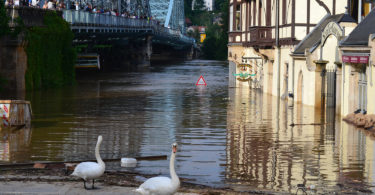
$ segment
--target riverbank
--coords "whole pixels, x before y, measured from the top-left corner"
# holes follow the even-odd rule
[[[84,190],[82,180],[76,177],[69,176],[70,172],[66,172],[65,169],[58,168],[36,169],[22,169],[6,169],[0,170],[0,194],[104,194],[113,195],[118,194],[137,195],[134,191],[146,178],[152,177],[155,175],[142,175],[130,172],[114,172],[106,171],[105,174],[95,181],[95,189],[91,190]],[[229,194],[227,195],[252,194],[271,194],[273,193],[242,191],[242,192],[227,188],[214,188],[207,186],[190,183],[185,178],[181,178],[181,186],[177,194],[180,195],[193,195],[197,194],[210,195]],[[91,183],[86,183],[87,187],[91,187]]]

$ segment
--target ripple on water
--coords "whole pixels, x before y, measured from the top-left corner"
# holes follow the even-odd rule
[[[328,127],[324,126],[298,125],[291,127],[291,123],[299,124],[320,123],[322,118],[312,108],[299,106],[288,107],[286,102],[278,102],[275,98],[247,88],[228,88],[228,66],[226,62],[197,60],[174,65],[152,66],[149,72],[122,72],[79,75],[78,85],[71,87],[29,93],[34,115],[31,131],[21,131],[17,134],[7,134],[0,131],[0,161],[19,162],[46,160],[85,160],[94,158],[94,149],[98,135],[103,135],[103,142],[100,150],[103,158],[114,158],[155,155],[170,155],[171,142],[179,142],[176,169],[179,175],[193,182],[216,186],[231,185],[240,190],[258,189],[268,191],[295,193],[297,184],[315,185],[319,193],[338,192],[347,192],[356,193],[361,190],[374,190],[374,139],[361,130],[356,129],[343,123],[338,119]],[[168,175],[168,160],[140,161],[137,167],[131,170],[143,173]],[[114,170],[128,170],[120,167],[120,162],[110,162],[106,168]],[[207,87],[196,87],[195,83],[202,74],[207,82]]]

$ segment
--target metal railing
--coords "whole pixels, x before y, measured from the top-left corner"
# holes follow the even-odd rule
[[[68,22],[73,25],[84,25],[91,26],[91,25],[111,27],[124,27],[147,28],[151,28],[151,26],[155,25],[156,21],[144,19],[127,18],[127,17],[116,16],[105,14],[96,13],[92,13],[84,11],[68,10],[63,10],[63,18]]]
[[[134,28],[139,29],[150,29],[155,34],[163,36],[167,36],[179,39],[182,41],[194,44],[194,39],[184,35],[179,31],[164,27],[158,24],[157,20],[154,20],[130,18],[119,16],[107,15],[109,14],[92,13],[84,11],[68,10],[63,10],[63,18],[72,25],[81,26],[79,25],[86,26],[111,27],[129,28],[132,29]]]

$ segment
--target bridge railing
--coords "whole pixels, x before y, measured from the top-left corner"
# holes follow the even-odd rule
[[[158,24],[157,20],[138,19],[134,18],[128,18],[119,16],[107,15],[109,14],[92,13],[83,11],[69,10],[63,10],[63,18],[68,22],[73,25],[93,26],[108,27],[115,27],[136,28],[149,29],[153,31],[153,33],[158,35],[165,36],[173,37],[182,41],[194,44],[194,39],[184,35],[179,31],[164,27]]]
[[[157,23],[156,22],[151,20],[130,18],[123,17],[97,13],[93,13],[81,11],[71,10],[63,10],[63,16],[66,21],[73,25],[99,26],[108,27],[130,27],[139,28],[152,28],[150,27]]]

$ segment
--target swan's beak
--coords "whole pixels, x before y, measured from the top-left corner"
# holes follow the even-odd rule
[[[176,153],[177,151],[177,146],[175,145],[173,145],[172,149],[173,153]]]

